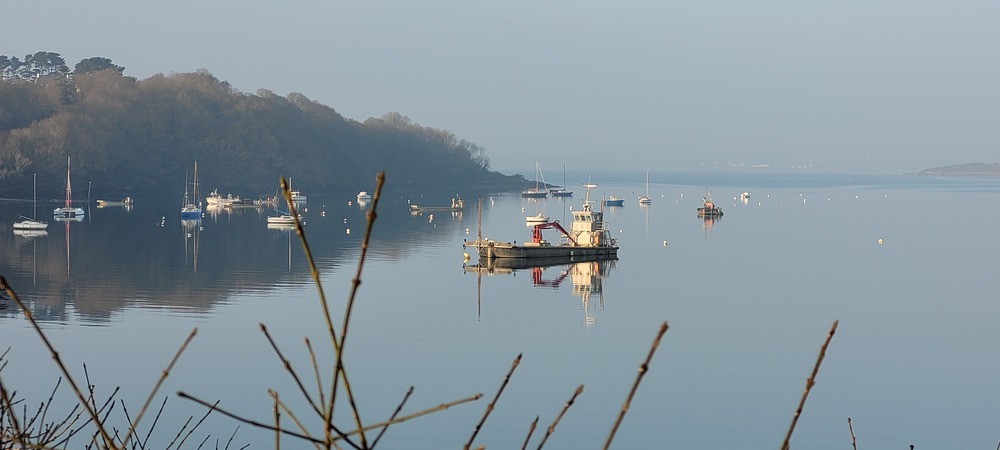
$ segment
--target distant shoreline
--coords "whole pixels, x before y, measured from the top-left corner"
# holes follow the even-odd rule
[[[952,165],[936,168],[922,170],[916,173],[918,175],[959,176],[1000,176],[1000,163],[969,163],[965,164]]]

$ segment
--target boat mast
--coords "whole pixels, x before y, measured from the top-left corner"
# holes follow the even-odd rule
[[[65,207],[70,209],[71,205],[71,194],[70,171],[70,158],[68,155],[67,160],[67,173],[66,190]]]

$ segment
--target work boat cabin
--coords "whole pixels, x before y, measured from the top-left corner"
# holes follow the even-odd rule
[[[610,233],[603,220],[603,212],[599,212],[591,210],[590,203],[585,203],[582,210],[572,211],[573,220],[570,232],[570,237],[580,246],[604,246],[613,245],[610,237]]]

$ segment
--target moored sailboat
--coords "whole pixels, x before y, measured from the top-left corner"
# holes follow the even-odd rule
[[[57,208],[54,209],[53,213],[56,219],[70,219],[81,220],[85,214],[85,211],[81,208],[72,206],[71,193],[70,170],[70,157],[67,157],[67,172],[65,192],[65,203],[63,207]]]
[[[540,166],[536,160],[536,171],[535,188],[530,188],[524,189],[521,193],[522,197],[529,198],[543,198],[547,197],[548,193],[546,189],[541,186],[544,186],[544,181],[543,179],[540,187],[539,180],[541,176]]]
[[[14,223],[13,228],[16,230],[44,230],[48,227],[48,223],[34,218],[37,217],[36,210],[37,189],[36,188],[36,174],[33,174],[33,212],[31,217],[20,216],[23,220]]]
[[[641,205],[647,205],[651,204],[651,198],[649,195],[649,172],[647,168],[646,175],[646,191],[645,195],[640,195],[637,202]]]
[[[181,217],[183,219],[195,219],[201,217],[202,211],[200,207],[192,202],[189,198],[187,179],[185,182],[185,189],[183,205],[180,211]],[[193,195],[196,200],[198,198],[197,187],[198,183],[197,172],[197,162],[195,161],[194,165],[193,188],[194,192]]]

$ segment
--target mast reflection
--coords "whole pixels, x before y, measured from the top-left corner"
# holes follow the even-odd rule
[[[202,228],[202,221],[199,217],[198,219],[182,219],[181,224],[184,235],[185,251],[185,258],[191,256],[193,265],[193,272],[197,274],[198,266],[198,255],[200,236],[200,232]]]

